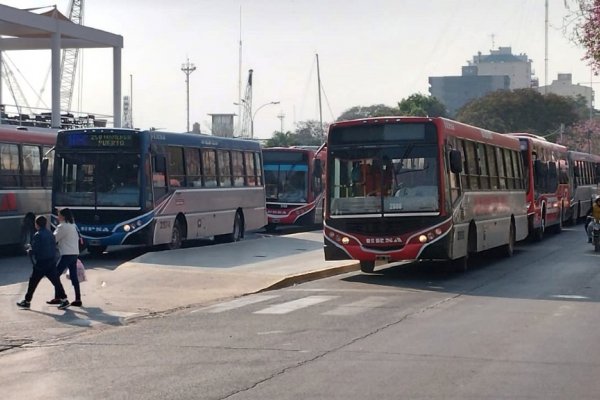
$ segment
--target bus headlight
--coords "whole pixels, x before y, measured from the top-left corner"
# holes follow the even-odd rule
[[[131,230],[131,226],[127,224],[123,226],[123,228],[125,232],[129,232]]]
[[[345,245],[349,244],[350,243],[350,239],[348,237],[344,237],[341,239],[341,243]]]
[[[426,235],[420,235],[418,239],[420,243],[426,243],[428,239]]]

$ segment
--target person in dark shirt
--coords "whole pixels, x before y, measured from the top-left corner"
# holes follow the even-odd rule
[[[55,263],[56,249],[56,244],[54,236],[46,227],[47,221],[44,216],[38,216],[35,220],[36,232],[33,237],[31,247],[28,252],[32,259],[33,263],[33,270],[31,274],[25,299],[17,303],[18,307],[29,309],[33,295],[39,283],[43,277],[47,277],[54,286],[56,292],[60,297],[59,309],[66,309],[70,304],[59,278]]]

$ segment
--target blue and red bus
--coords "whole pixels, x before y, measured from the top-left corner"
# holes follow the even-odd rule
[[[528,236],[525,177],[519,139],[442,118],[416,117],[380,117],[339,122],[330,125],[327,144],[327,172],[325,196],[324,247],[326,260],[359,259],[362,272],[372,272],[376,262],[419,261],[424,260],[451,261],[460,270],[468,268],[469,255],[500,246],[507,255],[512,255],[515,243]]]
[[[108,246],[133,244],[154,245],[162,244],[171,249],[179,248],[184,240],[213,237],[218,241],[236,241],[242,239],[245,231],[260,229],[267,223],[261,145],[255,141],[217,137],[208,135],[106,128],[102,129],[79,129],[59,132],[56,145],[52,199],[53,210],[68,206],[73,211],[77,225],[90,253],[102,253]]]

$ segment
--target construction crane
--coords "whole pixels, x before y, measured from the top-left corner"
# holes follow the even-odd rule
[[[0,74],[4,79],[13,98],[14,99],[18,114],[20,115],[24,114],[23,111],[24,107],[30,115],[32,111],[27,101],[27,100],[20,87],[17,80],[14,75],[10,66],[6,61],[7,58],[5,54],[2,60],[1,69],[0,67],[1,73]]]
[[[68,112],[71,110],[71,106],[76,73],[79,53],[79,48],[68,48],[63,50],[61,65],[61,76],[60,95],[61,111]],[[70,0],[68,19],[75,24],[83,25],[83,20],[84,0]]]
[[[240,136],[243,137],[251,137],[252,115],[252,77],[253,71],[251,68],[248,72],[248,79],[244,98],[240,101],[243,103],[243,109],[242,122]]]

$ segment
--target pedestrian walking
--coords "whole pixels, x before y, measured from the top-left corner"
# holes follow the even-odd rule
[[[70,305],[63,287],[60,281],[55,265],[56,247],[55,239],[47,227],[47,219],[43,216],[38,216],[35,220],[35,226],[37,231],[34,235],[31,243],[31,247],[28,252],[32,259],[33,263],[33,270],[31,274],[25,299],[17,303],[18,307],[29,309],[33,295],[39,283],[43,277],[47,277],[54,286],[57,294],[59,309],[65,309]]]
[[[75,292],[75,301],[71,302],[71,305],[80,307],[82,306],[80,286],[77,271],[77,262],[79,254],[79,244],[80,238],[71,210],[66,207],[58,211],[58,219],[59,223],[54,231],[54,235],[60,255],[60,259],[57,268],[57,273],[60,279],[61,274],[67,269],[69,270],[69,276]],[[60,293],[56,290],[54,299],[47,301],[47,304],[60,304]]]

